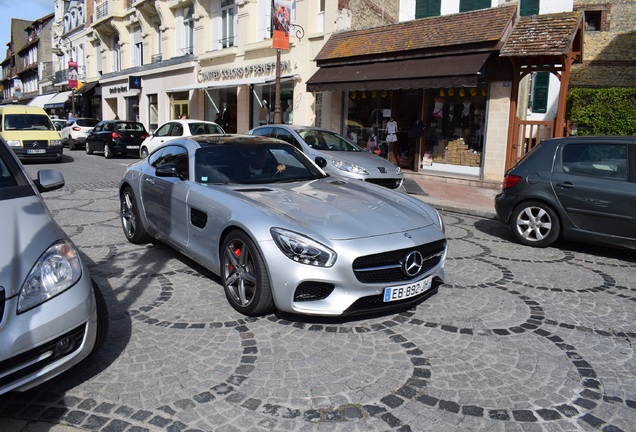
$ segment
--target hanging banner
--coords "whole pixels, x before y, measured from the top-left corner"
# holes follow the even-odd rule
[[[295,0],[273,0],[273,7],[274,13],[272,18],[273,24],[273,41],[272,48],[289,50],[289,35],[292,12],[295,6]]]
[[[78,66],[77,62],[71,60],[69,61],[68,62],[68,87],[71,89],[78,89],[78,80],[79,76],[78,71]]]

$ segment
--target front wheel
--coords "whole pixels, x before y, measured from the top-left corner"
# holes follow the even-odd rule
[[[132,190],[130,187],[126,187],[121,194],[120,201],[120,212],[122,227],[125,235],[129,242],[135,244],[142,244],[150,242],[152,239],[148,234],[141,220],[140,213]]]
[[[229,233],[224,242],[221,251],[221,263],[222,281],[227,299],[233,308],[244,315],[256,316],[265,314],[274,311],[274,305],[269,278],[262,256],[253,242],[244,232],[236,230]]]
[[[97,315],[97,330],[95,344],[90,354],[92,354],[99,350],[103,346],[107,339],[109,331],[109,316],[106,302],[98,286],[94,280],[91,280],[96,303]]]
[[[546,247],[553,243],[559,237],[560,231],[560,222],[557,214],[551,207],[541,202],[530,201],[521,204],[515,208],[512,214],[510,223],[513,234],[518,241],[523,244],[535,247]]]

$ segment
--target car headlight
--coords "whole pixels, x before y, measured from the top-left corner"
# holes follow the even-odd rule
[[[18,300],[17,312],[21,313],[29,310],[45,302],[61,293],[78,282],[82,274],[82,270],[78,252],[70,242],[63,240],[49,247],[40,257],[33,267],[21,288]]]
[[[50,141],[50,146],[61,146],[62,144],[61,140],[53,139],[51,140]]]
[[[332,160],[332,162],[337,169],[356,174],[368,175],[369,174],[367,170],[360,166],[339,160]]]
[[[324,245],[296,232],[274,227],[269,230],[276,244],[283,254],[293,261],[303,264],[322,267],[331,267],[336,261],[337,255],[334,251]]]
[[[9,147],[20,147],[21,145],[21,144],[20,140],[7,140],[6,142]]]

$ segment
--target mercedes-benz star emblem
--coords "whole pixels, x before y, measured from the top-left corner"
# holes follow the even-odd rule
[[[413,251],[408,254],[405,258],[402,264],[402,267],[405,274],[412,277],[417,275],[421,270],[424,263],[424,259],[422,255],[419,251]]]

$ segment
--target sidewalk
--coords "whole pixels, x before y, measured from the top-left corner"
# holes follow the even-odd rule
[[[488,218],[497,218],[494,206],[494,198],[501,190],[495,185],[480,185],[477,181],[455,179],[443,177],[424,176],[417,173],[405,172],[404,188],[407,193],[416,197],[440,210],[455,212]]]

